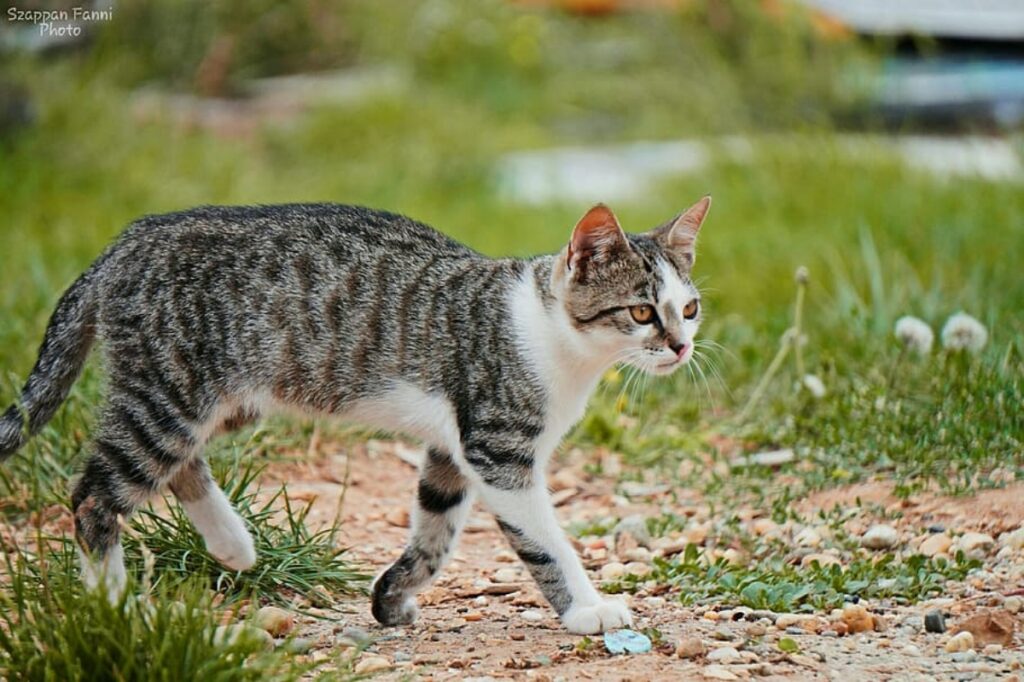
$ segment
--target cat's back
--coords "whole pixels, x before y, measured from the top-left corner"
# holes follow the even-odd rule
[[[237,256],[249,253],[280,255],[308,250],[344,260],[377,252],[390,251],[411,256],[417,255],[464,257],[479,256],[475,252],[431,227],[400,214],[358,206],[328,203],[236,206],[203,206],[177,212],[144,217],[131,224],[120,239],[126,250],[148,249],[174,252],[179,258],[193,253],[199,257],[212,257],[228,249]]]

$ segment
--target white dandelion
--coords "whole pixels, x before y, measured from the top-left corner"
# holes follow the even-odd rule
[[[959,312],[953,315],[946,321],[941,334],[943,346],[949,350],[966,350],[973,353],[981,351],[987,343],[988,337],[988,332],[985,326],[975,318],[963,312]]]
[[[934,339],[934,334],[930,326],[919,318],[907,315],[898,319],[895,326],[895,334],[904,347],[921,355],[926,355],[930,352]]]
[[[802,385],[811,393],[813,397],[818,399],[823,398],[826,394],[826,388],[822,380],[817,376],[813,374],[805,374],[802,380]]]

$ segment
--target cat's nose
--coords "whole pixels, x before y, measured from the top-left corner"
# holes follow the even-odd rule
[[[687,350],[688,345],[684,342],[669,342],[669,348],[679,357],[683,356]]]

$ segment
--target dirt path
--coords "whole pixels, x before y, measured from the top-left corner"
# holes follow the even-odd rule
[[[758,620],[747,610],[713,610],[683,607],[671,593],[655,594],[649,589],[629,597],[636,619],[636,629],[657,628],[663,638],[649,655],[609,656],[598,636],[587,646],[582,637],[566,634],[506,545],[492,519],[477,506],[454,560],[432,589],[420,596],[421,615],[414,627],[381,629],[372,619],[367,598],[346,599],[337,606],[345,621],[332,624],[303,619],[300,634],[316,640],[315,658],[336,654],[341,640],[366,633],[375,640],[363,657],[381,656],[394,666],[383,678],[436,680],[504,678],[541,680],[828,679],[984,679],[1013,673],[1024,659],[1012,646],[991,655],[951,656],[942,649],[949,635],[924,634],[920,621],[928,608],[943,608],[953,618],[962,617],[985,605],[996,605],[1021,582],[1019,577],[996,575],[992,580],[955,587],[947,599],[910,607],[889,606],[877,609],[885,631],[838,637],[776,628],[770,620]],[[265,483],[286,482],[293,498],[315,501],[311,523],[333,519],[342,493],[343,543],[351,548],[351,557],[376,573],[400,555],[407,534],[408,508],[415,494],[416,468],[396,454],[395,444],[370,442],[367,446],[307,463],[273,466]],[[963,530],[1003,531],[1024,522],[1024,484],[982,493],[977,498],[920,498],[904,506],[882,484],[873,484],[808,498],[803,510],[851,503],[857,498],[907,510],[906,519],[941,518]],[[614,495],[613,481],[589,478],[578,468],[555,478],[562,522],[637,513],[658,514],[669,505],[667,495],[655,493],[637,504]],[[604,564],[618,558],[609,543],[595,540],[580,548],[596,580]],[[685,659],[675,655],[678,642],[698,637],[708,651],[731,647],[736,652]],[[794,637],[800,644],[799,653],[784,653],[777,647],[780,637]],[[696,500],[687,512],[701,519],[700,500]],[[399,444],[396,451],[411,460],[415,453]]]

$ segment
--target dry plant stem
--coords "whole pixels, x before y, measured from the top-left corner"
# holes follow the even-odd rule
[[[794,329],[790,328],[784,334],[778,351],[767,369],[752,393],[746,404],[740,413],[738,419],[744,422],[753,409],[762,397],[769,383],[781,366],[791,346]]]
[[[895,383],[895,379],[898,371],[907,353],[908,347],[905,343],[901,348],[899,354],[894,362],[887,381],[886,392],[890,393]]]
[[[793,332],[791,338],[795,353],[795,360],[798,379],[802,382],[805,375],[805,368],[802,351],[802,312],[807,284],[805,278],[797,278],[797,290],[794,315],[794,321]]]

